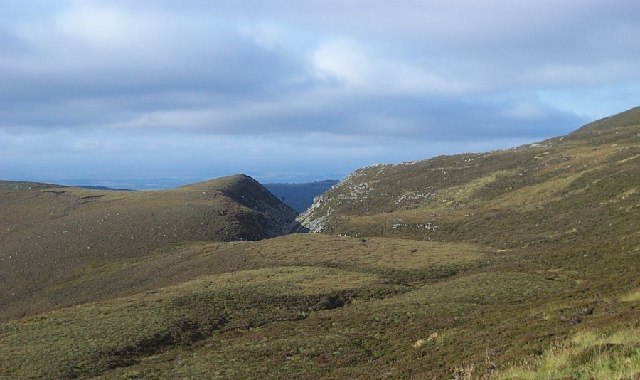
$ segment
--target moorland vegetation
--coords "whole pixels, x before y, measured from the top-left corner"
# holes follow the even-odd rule
[[[246,176],[237,176],[163,192],[111,192],[22,183],[2,183],[0,228],[2,287],[11,291],[0,299],[0,378],[223,378],[623,379],[640,377],[640,108],[591,123],[569,135],[503,151],[438,157],[422,161],[360,169],[321,196],[297,221],[315,233],[285,233],[295,227],[293,212]]]

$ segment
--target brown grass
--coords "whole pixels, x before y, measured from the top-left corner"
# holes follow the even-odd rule
[[[588,126],[569,136],[507,151],[441,157],[418,163],[364,169],[330,192],[317,215],[333,210],[326,229],[333,235],[299,234],[259,241],[213,241],[212,231],[236,232],[256,221],[245,205],[223,200],[242,188],[225,182],[225,197],[201,183],[169,194],[154,193],[152,197],[114,193],[98,198],[84,198],[99,193],[57,189],[35,184],[18,195],[6,184],[0,186],[3,197],[39,207],[10,207],[0,220],[3,267],[2,286],[16,295],[1,294],[4,323],[0,324],[0,377],[17,378],[374,378],[627,378],[638,377],[638,283],[640,243],[638,141],[640,110],[634,110]],[[64,227],[68,234],[83,229],[76,246],[54,237]],[[110,223],[114,211],[132,223]],[[427,195],[396,203],[400,197],[417,193]],[[160,239],[167,230],[176,232],[175,239]],[[145,239],[125,239],[125,232]]]

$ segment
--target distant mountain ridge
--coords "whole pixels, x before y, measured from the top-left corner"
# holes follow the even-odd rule
[[[294,209],[300,212],[304,211],[312,205],[314,198],[320,195],[338,183],[338,180],[325,180],[321,181],[316,181],[308,183],[293,184],[287,183],[268,183],[262,185]]]

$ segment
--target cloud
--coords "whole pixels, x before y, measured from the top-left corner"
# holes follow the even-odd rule
[[[127,12],[112,5],[108,7],[92,2],[62,10],[39,23],[26,22],[18,27],[16,32],[28,53],[11,55],[0,61],[0,67],[12,76],[7,81],[8,85],[0,90],[0,99],[20,102],[50,98],[55,100],[81,98],[128,97],[135,98],[172,92],[197,92],[231,98],[238,96],[249,98],[257,93],[275,90],[282,81],[289,83],[299,70],[294,60],[264,47],[241,33],[236,27],[214,19],[208,19],[206,15],[168,14],[158,10]]]
[[[596,85],[618,81],[622,81],[626,78],[634,78],[640,76],[640,70],[637,64],[631,62],[621,61],[614,61],[610,62],[602,62],[598,63],[584,62],[573,64],[558,64],[552,63],[541,65],[526,73],[523,77],[525,81],[554,87],[558,87],[562,85]]]
[[[401,94],[451,94],[462,93],[470,87],[464,84],[448,81],[434,73],[428,71],[425,67],[413,66],[402,61],[371,52],[351,41],[343,40],[324,41],[312,54],[312,64],[318,77],[322,80],[335,83],[344,86],[346,89],[368,93]]]
[[[0,156],[0,169],[3,179],[30,180],[53,182],[78,183],[78,179],[88,179],[90,184],[100,180],[115,180],[114,186],[125,183],[130,179],[162,179],[164,184],[175,185],[235,173],[244,172],[264,182],[297,181],[309,181],[325,178],[341,178],[357,168],[375,163],[406,161],[427,155],[448,153],[451,148],[442,144],[408,138],[353,135],[338,135],[316,132],[303,135],[247,136],[190,135],[180,134],[98,134],[80,131],[45,132],[36,138],[19,135],[7,136],[0,132],[0,138],[16,148]],[[527,140],[505,138],[488,141],[460,141],[455,144],[460,151],[481,151],[520,144]],[[0,150],[4,148],[0,141]]]
[[[0,20],[0,156],[4,157],[0,174],[32,168],[34,173],[45,158],[61,171],[73,171],[74,161],[86,161],[84,172],[90,172],[91,161],[114,173],[129,169],[124,160],[140,160],[140,173],[147,167],[160,174],[162,164],[172,170],[188,167],[212,174],[199,163],[206,159],[219,163],[219,175],[230,169],[241,171],[243,165],[268,173],[345,172],[340,167],[379,161],[413,159],[470,148],[503,146],[566,133],[586,121],[639,104],[640,67],[640,40],[632,37],[640,33],[640,3],[622,0],[613,7],[603,0],[515,2],[496,0],[415,1],[392,3],[375,0],[295,2],[279,0],[241,2],[86,0],[20,2],[5,1]],[[169,158],[181,163],[170,166]]]

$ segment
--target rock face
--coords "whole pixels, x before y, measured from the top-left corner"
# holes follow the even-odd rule
[[[314,198],[312,205],[297,217],[297,222],[304,228],[311,232],[318,233],[323,231],[325,227],[325,221],[331,217],[332,213],[332,205],[343,205],[352,202],[360,202],[367,198],[367,193],[373,189],[367,181],[367,167],[356,171],[340,182],[331,187],[328,191]]]
[[[305,229],[309,232],[318,233],[322,232],[324,228],[324,222],[330,215],[330,210],[324,215],[317,215],[319,210],[325,202],[325,199],[323,195],[321,195],[314,198],[313,204],[305,211],[299,215],[296,219],[300,226]]]

